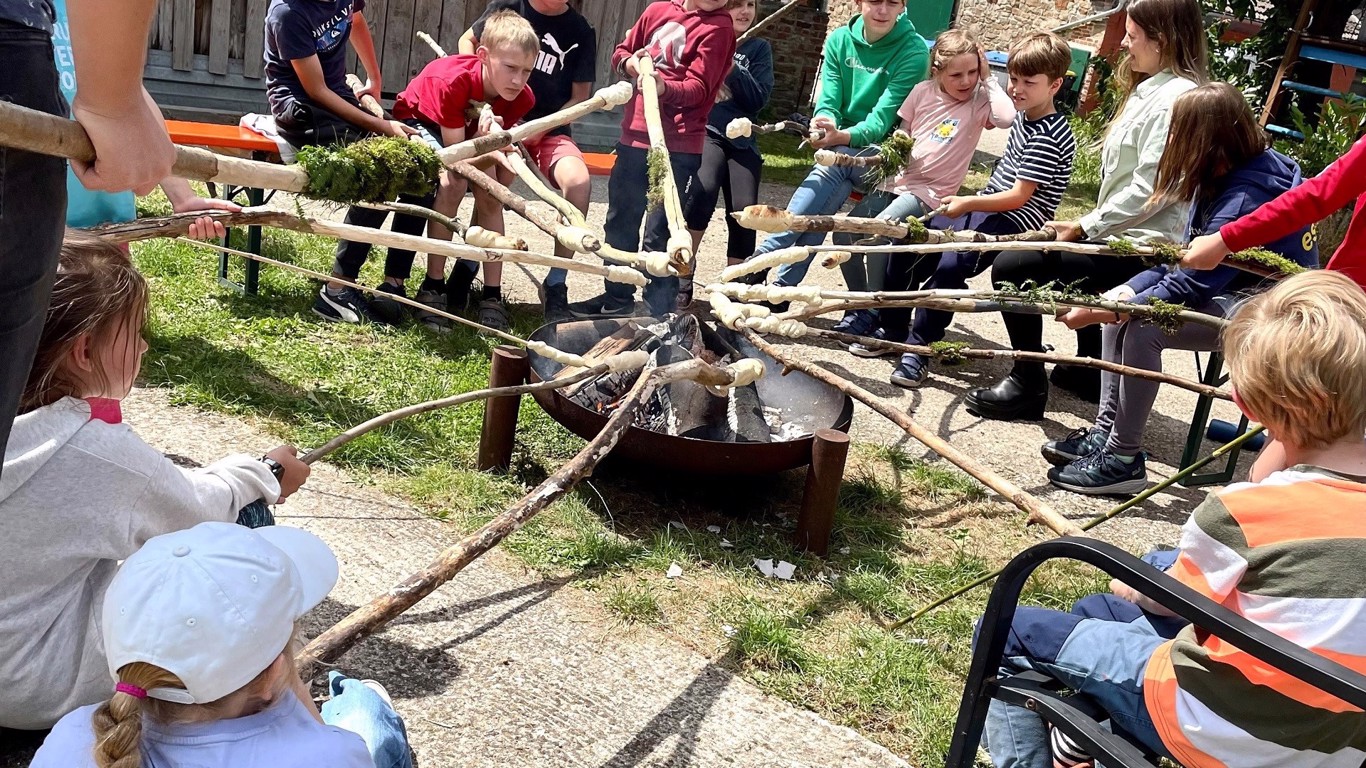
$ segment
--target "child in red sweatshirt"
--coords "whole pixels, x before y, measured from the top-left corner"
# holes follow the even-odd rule
[[[1250,213],[1221,227],[1219,232],[1194,238],[1181,265],[1191,269],[1211,269],[1230,253],[1269,243],[1325,218],[1343,207],[1355,197],[1357,201],[1345,238],[1327,265],[1328,269],[1342,272],[1366,290],[1366,216],[1361,215],[1366,203],[1366,137],[1362,137],[1346,153],[1317,176],[1265,203]]]
[[[660,87],[660,107],[673,174],[682,198],[696,181],[710,111],[732,65],[735,43],[732,19],[724,10],[741,0],[662,0],[649,5],[615,50],[612,59],[614,69],[625,78],[637,78],[636,55],[648,54],[654,62]],[[639,91],[624,107],[621,138],[609,184],[609,205],[605,225],[606,243],[627,253],[641,250],[640,227],[645,218],[644,251],[664,251],[669,232],[662,207],[647,213],[647,152],[650,145]],[[590,300],[571,304],[569,310],[576,317],[630,317],[634,312],[634,286],[608,282],[605,293]],[[658,315],[676,309],[678,278],[652,278],[643,293],[651,314]]]

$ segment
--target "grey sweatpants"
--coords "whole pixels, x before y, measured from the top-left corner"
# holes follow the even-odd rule
[[[1219,347],[1218,331],[1207,326],[1186,322],[1174,335],[1168,335],[1150,323],[1135,320],[1119,324],[1108,324],[1102,327],[1103,359],[1130,367],[1160,372],[1162,368],[1162,351],[1168,348],[1198,351],[1213,351]],[[1140,451],[1143,436],[1160,384],[1151,380],[1122,376],[1103,370],[1101,377],[1102,397],[1094,428],[1109,431],[1107,451],[1131,457]],[[1193,309],[1198,312],[1223,317],[1227,310],[1225,304],[1215,301]]]

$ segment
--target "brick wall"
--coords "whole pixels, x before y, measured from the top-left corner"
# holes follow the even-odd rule
[[[783,17],[764,28],[760,35],[768,39],[773,48],[775,84],[768,111],[776,119],[782,119],[794,111],[805,111],[807,106],[819,64],[828,20],[825,14],[819,10],[819,0],[813,0],[787,12]],[[782,0],[759,0],[760,20],[784,4]]]
[[[966,28],[975,33],[989,50],[1006,50],[1017,39],[1028,32],[1050,29],[1114,7],[1114,0],[958,0],[955,16],[955,26]],[[1097,48],[1105,28],[1104,20],[1086,25],[1061,33],[1069,42],[1092,48]]]

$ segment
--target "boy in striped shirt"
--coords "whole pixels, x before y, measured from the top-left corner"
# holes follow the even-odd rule
[[[1008,60],[1009,94],[1017,111],[1004,151],[984,189],[978,195],[942,197],[943,215],[930,222],[933,228],[969,229],[986,234],[1004,235],[1039,229],[1054,216],[1071,177],[1076,143],[1066,117],[1056,111],[1054,102],[1072,59],[1068,44],[1054,33],[1038,31],[1012,45]],[[966,288],[966,280],[990,267],[997,252],[945,252],[937,257],[893,256],[888,263],[884,290]],[[925,346],[942,340],[952,320],[952,312],[921,308],[913,310],[882,309],[878,314],[880,326],[873,337]],[[922,355],[905,353],[889,379],[894,385],[916,388],[927,378],[928,362]],[[849,350],[857,356],[879,356],[887,352],[855,343]]]
[[[1224,351],[1237,405],[1253,420],[1265,424],[1285,446],[1289,466],[1255,483],[1236,484],[1210,494],[1183,527],[1180,553],[1169,574],[1213,600],[1285,638],[1358,671],[1366,671],[1366,537],[1366,394],[1360,380],[1366,368],[1366,293],[1340,273],[1314,271],[1291,277],[1243,305],[1224,334]],[[1170,757],[1187,768],[1360,767],[1366,759],[1366,713],[1265,664],[1197,627],[1187,626],[1170,641],[1153,629],[1148,617],[1171,614],[1122,583],[1112,582],[1112,591],[1144,611],[1131,622],[1112,621],[1034,608],[1019,609],[1007,645],[1002,675],[1035,668],[1104,706],[1116,731],[1154,753]],[[1047,766],[1075,764],[1051,752],[1043,721],[1033,712],[994,701],[987,719],[987,743],[995,766]]]

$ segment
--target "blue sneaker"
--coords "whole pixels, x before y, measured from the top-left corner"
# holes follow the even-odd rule
[[[384,322],[374,314],[366,300],[356,289],[345,287],[338,293],[331,293],[325,286],[320,289],[319,294],[312,307],[313,312],[324,319],[334,322],[344,322],[354,324]]]
[[[1117,456],[1102,448],[1067,465],[1048,470],[1048,479],[1055,486],[1077,493],[1087,495],[1134,495],[1146,489],[1147,481],[1144,455],[1140,453],[1127,463],[1120,460]]]
[[[1109,436],[1107,432],[1091,427],[1081,427],[1070,433],[1062,440],[1046,442],[1041,448],[1041,455],[1054,466],[1065,466],[1104,447]]]
[[[917,388],[926,380],[928,373],[926,362],[921,356],[911,353],[905,353],[891,375],[890,380],[892,384],[907,388]]]
[[[888,356],[895,354],[895,350],[879,346],[866,345],[860,342],[849,344],[848,351],[855,356],[867,358],[874,358]],[[869,338],[880,340],[887,340],[885,330],[881,328],[876,328],[870,333],[865,335]]]
[[[877,313],[873,310],[853,310],[845,313],[841,320],[832,327],[831,331],[853,335],[866,336],[875,329],[878,320]]]

